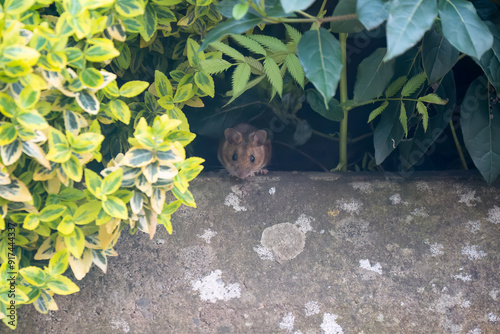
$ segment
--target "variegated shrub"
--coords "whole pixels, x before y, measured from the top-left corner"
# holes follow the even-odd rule
[[[78,286],[63,274],[69,266],[77,280],[82,279],[94,264],[106,272],[108,256],[117,255],[113,248],[124,229],[145,231],[152,239],[159,223],[172,233],[171,215],[183,204],[194,207],[196,202],[187,187],[203,168],[201,158],[187,158],[184,147],[194,139],[182,110],[185,104],[195,107],[204,106],[200,97],[214,96],[214,81],[199,63],[205,59],[221,59],[222,53],[196,53],[202,34],[222,18],[210,1],[168,0],[6,0],[0,2],[0,301],[0,318],[9,327],[15,330],[17,322],[16,311],[22,304],[32,304],[41,313],[58,309],[53,294],[70,294],[79,290]],[[101,170],[85,168],[93,160],[105,163]],[[115,143],[120,142],[121,154],[112,154]],[[116,140],[110,140],[109,129],[119,132]],[[144,57],[153,57],[153,69],[143,64],[152,64]],[[150,78],[149,83],[136,78]]]

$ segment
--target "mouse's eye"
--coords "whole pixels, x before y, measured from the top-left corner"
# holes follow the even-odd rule
[[[235,153],[234,155],[233,153],[232,159],[233,161],[237,161],[238,157],[239,156]]]
[[[250,161],[253,163],[255,160],[255,158],[252,154],[250,157]]]

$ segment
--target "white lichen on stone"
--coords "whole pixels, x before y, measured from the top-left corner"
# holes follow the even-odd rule
[[[488,221],[495,224],[499,224],[500,222],[500,207],[499,207],[495,205],[494,207],[488,210],[488,217],[485,219]]]
[[[195,280],[191,281],[192,290],[200,292],[199,293],[202,301],[209,301],[213,303],[217,302],[218,300],[222,300],[227,301],[234,298],[239,298],[241,295],[241,291],[239,283],[226,284],[222,281],[221,277],[222,271],[217,269],[201,279],[202,280]]]
[[[481,202],[481,200],[479,197],[475,197],[475,195],[476,191],[469,191],[461,194],[460,193],[460,198],[459,203],[464,203],[467,205],[465,206],[471,207],[476,205],[477,204],[472,202]]]
[[[444,252],[440,249],[443,249],[444,246],[441,244],[435,243],[430,245],[430,250],[433,257],[444,254]]]
[[[412,215],[420,217],[427,217],[429,216],[428,213],[426,213],[424,208],[417,208],[412,211],[414,212],[411,212],[411,216]]]
[[[500,290],[496,289],[494,289],[489,292],[489,296],[495,301],[497,301],[498,296],[500,292]]]
[[[431,189],[427,182],[419,181],[421,182],[417,182],[416,185],[417,190],[422,191],[430,191]]]
[[[258,255],[261,260],[266,260],[275,261],[275,258],[273,252],[269,249],[263,246],[263,245],[259,245],[253,248],[253,249]]]
[[[480,328],[479,328],[475,327],[477,328],[472,329],[467,332],[467,334],[480,334],[482,333]]]
[[[499,317],[492,312],[491,311],[488,315],[488,317],[489,321],[495,323],[500,320]]]
[[[225,199],[225,200],[224,204],[227,206],[233,207],[235,211],[247,211],[247,208],[243,206],[240,206],[240,200],[235,193],[230,193]]]
[[[291,312],[290,312],[283,316],[283,317],[280,323],[279,324],[279,328],[285,330],[291,331],[293,330],[295,317],[293,316]]]
[[[336,320],[338,316],[334,314],[326,313],[325,314],[324,312],[323,321],[320,326],[321,328],[324,332],[324,334],[342,334],[344,333],[342,328],[336,321]]]
[[[382,268],[380,264],[378,262],[372,266],[370,263],[371,262],[367,259],[363,259],[359,261],[360,267],[367,270],[375,272],[379,274],[382,274]]]
[[[380,312],[377,316],[376,321],[379,322],[384,322],[384,318],[385,319],[383,314],[381,313]]]
[[[360,201],[355,199],[351,199],[349,202],[343,199],[341,200],[337,200],[337,205],[341,211],[345,211],[352,214],[359,214],[359,212],[363,206],[363,203]]]
[[[125,321],[121,319],[113,319],[111,322],[111,328],[117,330],[121,330],[125,333],[127,333],[130,331],[130,327],[128,323]]]
[[[481,226],[481,222],[478,220],[476,221],[468,221],[466,225],[468,229],[470,232],[475,234],[476,233],[480,230]]]
[[[349,184],[354,188],[352,189],[358,190],[362,193],[372,193],[373,191],[373,187],[371,183],[369,182],[353,182]]]
[[[301,232],[305,233],[313,230],[312,225],[311,227],[311,222],[315,220],[313,217],[308,216],[302,213],[294,224]]]
[[[304,311],[306,316],[310,316],[315,315],[320,313],[320,309],[318,303],[315,301],[310,301],[305,304],[305,307]]]
[[[464,282],[472,281],[472,276],[468,274],[467,275],[459,274],[460,275],[455,275],[452,277],[456,280],[462,280]]]
[[[467,255],[470,261],[471,260],[476,260],[481,259],[487,256],[487,253],[481,250],[479,250],[477,245],[472,245],[471,247],[468,243],[466,246],[462,247],[461,254],[463,255]]]
[[[390,200],[392,205],[397,205],[401,203],[401,195],[398,193],[397,193],[393,195],[388,199]]]
[[[269,194],[272,195],[274,195],[276,191],[276,188],[275,187],[271,187],[269,190]]]
[[[218,233],[206,228],[204,232],[202,235],[197,235],[197,237],[204,239],[207,244],[210,244],[211,238],[215,236]]]
[[[467,300],[463,300],[465,301],[462,301],[461,305],[460,303],[461,308],[470,308],[471,302]]]

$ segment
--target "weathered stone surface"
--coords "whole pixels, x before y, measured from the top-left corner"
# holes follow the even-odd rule
[[[489,187],[477,176],[469,174],[455,176],[419,174],[409,179],[368,174],[271,173],[244,181],[206,175],[194,181],[191,186],[199,209],[183,208],[173,218],[174,234],[169,236],[161,227],[153,240],[143,234],[132,236],[124,233],[116,248],[120,256],[109,259],[107,275],[95,268],[78,284],[82,290],[75,295],[55,297],[60,309],[47,315],[38,314],[32,306],[21,307],[18,333],[303,333],[500,333],[500,184]],[[305,237],[304,249],[279,264],[276,254],[261,244],[262,232],[284,223]]]

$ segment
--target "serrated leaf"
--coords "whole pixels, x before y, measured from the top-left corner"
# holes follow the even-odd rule
[[[313,84],[323,97],[326,106],[329,100],[334,96],[340,77],[343,66],[339,43],[332,34],[322,27],[317,30],[311,30],[305,33],[301,39],[297,47],[297,55],[304,69],[305,75]]]
[[[381,105],[371,112],[368,118],[367,124],[368,123],[372,121],[385,110],[389,103],[388,101],[384,101]]]
[[[245,56],[235,49],[224,43],[216,41],[211,44],[212,48],[213,47],[224,54],[236,60],[243,62],[245,61]]]
[[[447,100],[444,100],[440,98],[437,94],[431,93],[424,96],[418,98],[419,101],[426,102],[443,105],[447,103]]]
[[[298,58],[295,54],[288,54],[285,58],[284,63],[288,71],[297,83],[303,88],[304,88],[304,70]]]
[[[232,80],[233,91],[233,95],[235,95],[239,94],[245,90],[245,87],[250,77],[251,71],[250,72],[250,67],[247,63],[243,63],[238,65],[235,69],[233,73]]]
[[[208,59],[200,61],[200,65],[203,71],[207,73],[208,74],[217,74],[222,72],[226,70],[232,66],[232,64],[227,61],[223,59]]]
[[[406,97],[412,94],[424,84],[426,80],[426,74],[423,72],[417,74],[408,80],[408,82],[404,85],[402,89],[401,94],[402,97]]]
[[[244,18],[241,20],[236,21],[231,19],[219,24],[210,30],[203,42],[200,46],[200,51],[202,51],[210,44],[231,33],[234,34],[239,34],[243,33],[261,23],[263,20],[252,15],[247,15],[248,18]]]
[[[417,110],[420,115],[422,115],[423,118],[422,119],[424,130],[425,133],[427,131],[429,118],[427,109],[423,103],[419,101],[417,103]]]
[[[479,17],[472,3],[465,0],[440,0],[438,4],[438,10],[441,21],[441,25],[443,34],[446,38],[456,49],[473,57],[480,58],[493,45],[493,37],[487,26]]]
[[[246,48],[251,52],[265,56],[268,55],[266,51],[259,43],[252,39],[242,35],[231,34],[230,36],[240,45]]]
[[[249,35],[248,37],[256,41],[267,48],[268,49],[272,52],[278,53],[279,52],[288,52],[288,50],[286,46],[281,40],[277,38],[272,36],[262,35]]]
[[[279,96],[281,97],[283,88],[283,79],[282,79],[280,70],[273,58],[267,57],[264,61],[264,69],[266,76],[271,84],[272,87],[277,91]]]
[[[405,135],[406,137],[408,134],[407,119],[406,110],[403,102],[400,105],[400,114],[399,118],[400,122],[403,127]]]
[[[392,82],[388,87],[385,92],[385,96],[388,98],[389,98],[395,95],[403,86],[406,82],[407,81],[407,77],[405,76],[401,76]]]

